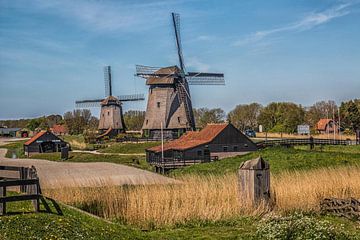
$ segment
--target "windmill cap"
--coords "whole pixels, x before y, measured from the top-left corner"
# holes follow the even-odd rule
[[[254,159],[243,162],[239,168],[239,169],[244,170],[264,170],[269,169],[270,166],[268,162],[264,160],[260,155],[259,157]]]

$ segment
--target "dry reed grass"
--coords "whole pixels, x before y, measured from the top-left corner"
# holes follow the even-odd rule
[[[256,209],[251,208],[248,203],[240,202],[238,196],[237,175],[227,175],[220,177],[211,176],[206,177],[192,176],[181,179],[182,184],[164,185],[130,186],[117,187],[113,186],[98,188],[71,188],[56,190],[46,190],[45,194],[60,201],[81,207],[95,214],[111,219],[118,219],[126,223],[145,227],[150,225],[155,226],[183,223],[189,220],[212,220],[227,219],[243,215],[250,215],[262,213],[268,210],[263,206]],[[273,211],[279,212],[297,210],[318,210],[319,201],[326,197],[337,197],[341,198],[352,197],[360,198],[360,167],[343,167],[315,170],[304,172],[288,172],[271,177],[273,197],[275,202]]]

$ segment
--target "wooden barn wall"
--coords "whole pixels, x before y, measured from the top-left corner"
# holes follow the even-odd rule
[[[228,146],[228,152],[232,152],[234,151],[234,147],[237,146],[238,147],[238,151],[256,151],[257,149],[256,145],[247,137],[243,134],[240,131],[230,124],[211,142],[211,143],[209,147],[211,152],[224,152],[223,148],[224,146]]]

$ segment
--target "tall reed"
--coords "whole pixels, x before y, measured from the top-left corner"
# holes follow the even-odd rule
[[[243,215],[256,214],[270,210],[265,207],[260,207],[256,209],[249,207],[249,203],[239,202],[238,193],[237,178],[235,174],[223,176],[188,176],[182,179],[176,184],[129,186],[110,186],[94,188],[73,188],[51,189],[45,190],[45,194],[65,203],[78,206],[97,215],[112,219],[118,219],[126,223],[141,226],[146,226],[150,224],[156,226],[183,223],[190,220],[212,220],[227,219]],[[273,211],[279,212],[297,210],[319,210],[319,201],[324,197],[337,197],[342,198],[353,197],[360,198],[360,168],[354,167],[321,169],[303,172],[287,172],[271,177],[272,193],[274,204]]]

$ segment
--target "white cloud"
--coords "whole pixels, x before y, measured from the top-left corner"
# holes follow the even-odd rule
[[[165,18],[169,17],[169,8],[173,8],[179,1],[164,1],[164,0],[139,3],[130,1],[131,2],[117,1],[112,2],[108,1],[93,1],[79,0],[75,1],[67,0],[56,0],[52,1],[44,0],[38,0],[35,2],[37,8],[42,11],[52,14],[56,14],[65,19],[71,19],[74,23],[79,25],[88,30],[104,32],[105,31],[125,30],[132,31],[148,29],[154,26],[154,23],[163,23]]]
[[[279,34],[285,32],[296,32],[309,30],[315,27],[328,22],[332,20],[346,15],[350,13],[349,7],[353,5],[353,3],[344,3],[346,4],[341,4],[325,10],[321,12],[313,12],[308,14],[302,19],[296,22],[280,27],[262,31],[258,31],[247,36],[242,39],[240,39],[233,43],[234,46],[240,46],[251,43],[257,42],[271,35]]]
[[[186,62],[187,69],[188,68],[192,68],[196,71],[201,72],[208,72],[211,66],[203,62],[196,57],[189,57]]]

